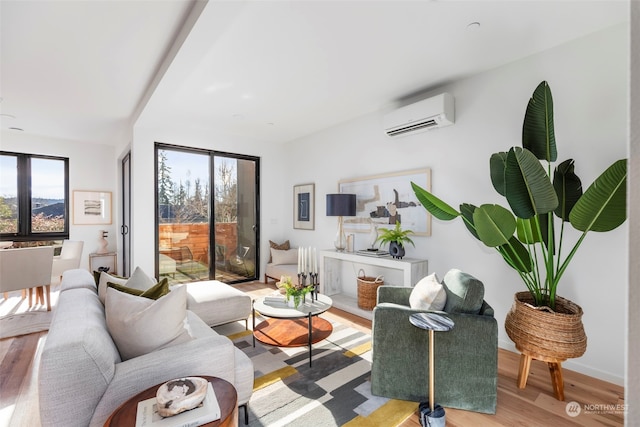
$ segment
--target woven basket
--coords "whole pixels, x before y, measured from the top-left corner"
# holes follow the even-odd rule
[[[581,319],[583,312],[580,306],[562,297],[556,297],[556,308],[554,312],[549,307],[535,307],[533,296],[527,291],[515,293],[514,303],[505,320],[505,327],[507,334],[516,345],[519,350],[525,353],[563,360],[582,356],[586,350],[587,339]]]
[[[373,310],[377,302],[377,289],[384,284],[384,280],[383,276],[371,277],[366,276],[363,269],[360,269],[357,279],[358,307],[364,310]]]

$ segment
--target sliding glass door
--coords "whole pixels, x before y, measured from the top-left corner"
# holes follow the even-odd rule
[[[214,155],[215,187],[214,196],[215,256],[216,278],[225,282],[231,282],[243,280],[252,280],[256,278],[257,216],[257,161],[229,155]]]
[[[258,159],[232,154],[162,145],[156,146],[157,249],[157,275],[176,283],[215,279],[230,283],[256,279],[258,236],[257,212],[258,208]]]

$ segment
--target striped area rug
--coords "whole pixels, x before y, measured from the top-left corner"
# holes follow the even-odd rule
[[[249,425],[253,427],[302,426],[345,426],[349,427],[368,426],[397,426],[416,411],[417,403],[389,399],[373,396],[370,391],[371,345],[370,335],[338,323],[333,323],[333,332],[329,338],[313,345],[313,366],[309,368],[308,347],[281,348],[264,345],[257,341],[253,348],[251,330],[229,335],[238,348],[252,359],[255,372],[254,391],[249,404]]]

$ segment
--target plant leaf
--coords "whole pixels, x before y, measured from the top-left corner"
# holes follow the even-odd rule
[[[576,203],[569,216],[571,224],[577,229],[584,232],[593,231],[606,232],[614,229],[623,223],[626,219],[626,195],[627,159],[622,159],[615,162],[599,176]]]
[[[553,212],[564,221],[569,221],[569,215],[574,206],[583,193],[581,180],[574,172],[574,163],[573,159],[568,159],[558,165],[554,172],[553,183],[559,202],[558,206]]]
[[[422,188],[413,182],[410,183],[418,200],[423,206],[429,212],[438,219],[448,221],[454,219],[461,215],[455,209],[426,190]]]
[[[490,158],[490,173],[491,181],[495,190],[501,195],[505,197],[505,172],[507,156],[507,152],[499,152],[493,154]]]
[[[522,146],[530,151],[535,155],[537,159],[544,160],[548,162],[554,162],[557,157],[557,152],[555,140],[553,113],[553,101],[550,87],[546,81],[542,81],[536,88],[528,103],[523,124],[522,137]]]
[[[475,229],[475,225],[473,219],[473,214],[477,207],[471,204],[464,203],[460,205],[460,211],[462,216],[465,220],[463,221],[469,232],[476,238],[480,240],[477,233]]]
[[[518,240],[527,244],[532,244],[537,243],[542,241],[541,237],[537,230],[535,222],[537,219],[537,217],[533,217],[528,219],[516,218],[517,230],[517,236]]]
[[[516,223],[515,218],[511,212],[505,208],[499,205],[488,204],[484,204],[474,210],[473,219],[479,239],[487,246],[492,247],[497,247],[506,244],[513,235],[516,229]]]
[[[505,174],[506,199],[516,216],[525,219],[554,210],[558,204],[558,200],[552,184],[544,169],[536,157],[529,150],[518,147],[512,147],[508,153]]]
[[[523,273],[528,273],[532,271],[533,267],[533,263],[529,253],[522,243],[513,235],[509,240],[509,244],[502,245],[500,252],[507,263],[517,270]]]

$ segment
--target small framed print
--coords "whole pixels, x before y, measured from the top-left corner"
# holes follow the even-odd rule
[[[73,224],[78,225],[104,225],[112,223],[111,213],[112,207],[112,192],[90,191],[73,191]]]
[[[293,225],[295,230],[296,229],[314,230],[314,213],[315,207],[314,184],[306,184],[302,185],[294,185],[294,213],[293,211],[294,218]]]

